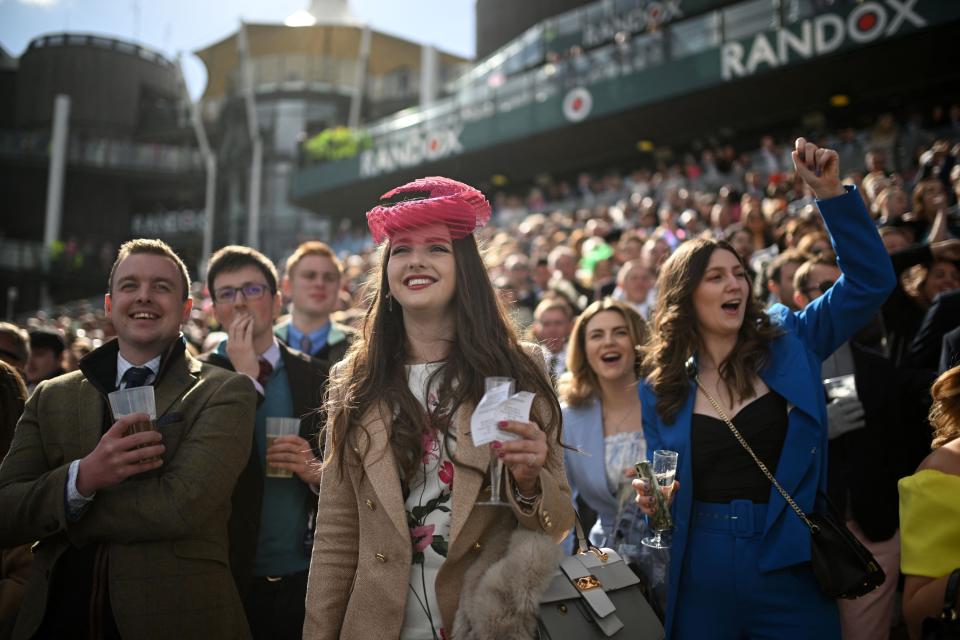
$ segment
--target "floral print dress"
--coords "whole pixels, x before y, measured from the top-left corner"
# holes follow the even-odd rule
[[[447,555],[450,534],[451,508],[451,495],[454,478],[454,467],[450,456],[455,442],[446,442],[441,432],[429,426],[424,431],[421,467],[410,486],[405,488],[405,506],[413,553],[413,557],[401,640],[446,640],[434,587],[437,574]],[[439,403],[433,390],[427,388],[430,375],[440,364],[417,364],[406,366],[409,389],[425,408],[424,421],[428,420],[426,412],[435,410]]]

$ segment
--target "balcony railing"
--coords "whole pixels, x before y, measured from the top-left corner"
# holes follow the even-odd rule
[[[181,174],[202,171],[203,163],[199,151],[193,147],[156,143],[142,143],[113,139],[70,136],[68,141],[67,164],[98,168]],[[48,158],[50,151],[50,135],[46,133],[0,131],[0,156],[19,158]]]

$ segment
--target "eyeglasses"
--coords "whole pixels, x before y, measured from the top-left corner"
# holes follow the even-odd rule
[[[826,294],[829,289],[835,284],[835,280],[824,280],[819,283],[812,286],[806,288],[806,292],[815,292],[819,295],[820,294]]]
[[[269,285],[258,283],[245,283],[239,287],[225,287],[218,289],[214,292],[214,301],[218,303],[234,303],[238,293],[242,293],[246,301],[261,299],[269,289]]]

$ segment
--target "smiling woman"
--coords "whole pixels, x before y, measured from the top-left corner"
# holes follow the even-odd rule
[[[366,216],[373,236],[381,243],[379,276],[361,332],[343,361],[332,370],[327,403],[327,445],[320,490],[318,519],[307,599],[304,638],[357,639],[385,637],[415,640],[449,637],[502,637],[501,628],[516,630],[535,620],[531,607],[513,608],[483,620],[498,629],[472,627],[473,636],[462,629],[476,623],[477,593],[489,568],[503,557],[509,537],[519,529],[550,556],[571,525],[573,514],[560,445],[560,409],[538,350],[522,346],[490,282],[473,233],[490,218],[490,206],[478,190],[447,178],[425,178],[388,192]],[[519,437],[515,441],[474,446],[469,421],[484,392],[485,377],[512,377],[520,390],[537,394],[529,422],[505,422],[499,427]],[[507,496],[506,508],[476,507],[490,495],[487,470],[495,451],[507,468],[501,492]],[[502,585],[515,602],[539,602],[534,579]],[[548,562],[534,568],[548,576],[556,566]]]
[[[573,448],[565,451],[565,464],[570,485],[576,496],[598,513],[598,520],[588,536],[596,546],[613,548],[646,573],[647,587],[654,588],[653,569],[656,558],[639,543],[647,531],[642,516],[631,499],[630,480],[635,463],[646,458],[646,443],[642,430],[640,402],[637,391],[639,364],[638,348],[647,340],[647,325],[629,304],[609,297],[591,304],[578,318],[572,332],[568,354],[568,372],[561,378],[559,386],[562,405],[565,442]]]
[[[397,303],[409,314],[424,312],[445,315],[454,298],[456,278],[456,263],[450,231],[442,224],[432,224],[421,228],[403,232],[390,242],[390,250],[387,272],[390,293]]]

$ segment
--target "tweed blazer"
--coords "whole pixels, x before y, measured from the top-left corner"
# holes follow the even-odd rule
[[[304,638],[308,640],[343,639],[398,638],[402,628],[412,561],[412,546],[395,458],[389,445],[390,413],[385,405],[369,408],[360,421],[366,428],[349,447],[345,466],[329,455],[321,480],[317,524],[307,593]],[[444,628],[450,638],[466,573],[488,540],[507,534],[518,526],[547,534],[559,544],[573,524],[572,502],[564,471],[562,449],[553,437],[548,437],[549,455],[540,476],[542,495],[538,508],[531,514],[522,513],[509,490],[504,492],[512,508],[476,507],[476,502],[489,497],[489,489],[480,492],[486,475],[468,467],[486,470],[492,458],[489,446],[474,446],[470,434],[471,406],[462,406],[454,415],[453,424],[457,438],[455,480],[452,491],[452,514],[448,555],[436,578],[435,587]],[[331,387],[331,401],[338,402],[340,389]]]
[[[155,388],[158,422],[165,447],[162,467],[98,491],[85,512],[74,522],[68,518],[64,507],[69,463],[90,453],[98,445],[106,418],[103,392],[79,370],[39,384],[27,404],[9,452],[0,469],[0,548],[36,541],[33,568],[13,638],[30,638],[44,620],[47,598],[59,558],[70,546],[105,545],[109,560],[108,576],[111,608],[122,637],[164,640],[170,638],[248,638],[250,633],[228,564],[227,527],[232,489],[249,456],[256,396],[248,378],[196,361],[180,347],[162,368]],[[112,353],[115,367],[116,342],[111,342],[92,353],[107,367]]]

